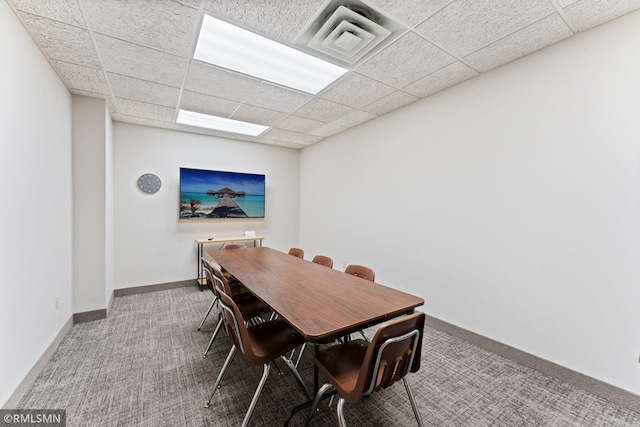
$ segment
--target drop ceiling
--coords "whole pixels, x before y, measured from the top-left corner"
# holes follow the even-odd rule
[[[175,130],[295,148],[301,148],[394,110],[640,8],[640,0],[364,0],[361,4],[399,24],[392,41],[348,67],[347,73],[315,96],[202,63],[192,58],[203,14],[208,14],[300,50],[296,43],[306,27],[323,25],[316,21],[326,6],[338,1],[284,0],[101,0],[6,0],[71,93],[106,99],[113,120]],[[261,136],[251,137],[175,124],[179,108],[269,126]],[[352,37],[343,37],[341,43],[353,43]]]

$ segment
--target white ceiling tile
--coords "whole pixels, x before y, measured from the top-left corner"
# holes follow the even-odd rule
[[[95,34],[96,46],[100,49],[103,65],[106,71],[141,79],[176,87],[180,87],[189,62],[183,58],[153,49],[99,34]]]
[[[248,104],[287,113],[291,113],[312,99],[312,95],[288,89],[268,83],[262,82],[246,97],[245,102]]]
[[[174,1],[160,1],[161,7],[151,7],[148,0],[106,1],[82,0],[87,21],[95,33],[99,33],[109,35],[119,39],[150,47],[184,57],[189,51],[193,32],[196,31],[195,22],[199,12]]]
[[[363,4],[403,26],[414,27],[392,42],[318,95],[314,96],[190,59],[203,12],[290,45],[324,6],[339,0],[153,0],[7,0],[71,93],[105,99],[113,119],[205,135],[284,146],[298,149],[478,75],[478,71],[488,70],[571,36],[559,15],[573,29],[582,31],[640,8],[640,0],[362,0]],[[240,120],[279,127],[258,138],[173,124],[178,102],[185,108]]]
[[[300,149],[304,148],[308,146],[308,144],[303,144],[291,143],[292,142],[284,144],[284,147],[295,149]]]
[[[9,0],[9,3],[13,3],[17,10],[25,11],[26,12],[48,18],[75,26],[86,27],[84,19],[77,0]]]
[[[175,107],[178,103],[178,98],[180,92],[178,88],[168,86],[116,74],[111,73],[107,73],[107,79],[116,97],[146,102],[171,107]]]
[[[118,111],[114,108],[114,104],[111,96],[94,92],[84,90],[76,89],[69,89],[70,93],[77,95],[85,96],[95,98],[105,99],[107,103],[110,107],[110,112],[115,112]]]
[[[86,91],[94,93],[101,93],[105,95],[111,95],[105,78],[104,73],[101,69],[91,68],[64,62],[52,60],[52,64],[65,84],[69,89],[73,89]]]
[[[334,124],[328,123],[310,132],[310,134],[322,137],[327,137],[341,132],[347,128],[338,126]]]
[[[308,133],[326,124],[323,122],[307,118],[295,116],[291,115],[276,124],[274,128],[293,131],[295,132]]]
[[[482,72],[487,71],[541,49],[573,35],[574,34],[558,14],[553,14],[510,35],[464,58],[465,62],[477,70]]]
[[[317,142],[323,138],[316,136],[295,132],[279,129],[270,129],[260,136],[265,138],[295,143],[299,144],[308,145]]]
[[[319,98],[315,98],[309,102],[295,112],[297,116],[309,118],[325,122],[331,122],[351,113],[355,109],[349,107]]]
[[[141,118],[173,123],[176,111],[175,108],[168,107],[131,100],[119,98],[116,98],[116,102],[118,107],[118,111],[121,115],[136,116]]]
[[[355,110],[347,115],[331,123],[336,126],[340,126],[346,128],[355,126],[377,117],[376,115],[365,111]]]
[[[358,73],[351,72],[346,75],[320,94],[321,98],[336,102],[345,105],[357,108],[362,107],[394,91],[394,88]]]
[[[415,82],[404,87],[404,90],[418,97],[426,97],[475,76],[479,73],[458,60],[453,63]]]
[[[372,5],[381,9],[394,18],[410,27],[417,25],[451,2],[451,0],[368,0]]]
[[[182,4],[187,6],[192,7],[197,9],[199,6],[201,2],[201,0],[175,0]]]
[[[379,53],[356,68],[356,71],[398,88],[402,87],[425,76],[438,69],[454,61],[454,58],[413,32],[410,32],[403,36]]]
[[[284,146],[289,143],[285,141],[281,141],[273,139],[261,137],[256,138],[256,142],[270,145],[279,146]]]
[[[183,91],[182,97],[180,103],[180,108],[183,109],[216,116],[220,117],[229,118],[234,111],[239,107],[239,102],[188,91]]]
[[[207,12],[223,20],[262,35],[281,42],[291,42],[303,28],[307,22],[324,3],[318,1],[298,0],[272,0],[266,1],[244,0],[216,0],[211,2]]]
[[[260,80],[241,75],[221,69],[217,67],[209,66],[195,60],[191,62],[185,83],[185,89],[231,100],[242,101],[260,84]]]
[[[553,5],[548,1],[496,0],[455,0],[422,24],[416,27],[416,31],[454,55],[461,57],[471,53],[527,25],[555,12]]]
[[[78,64],[94,68],[100,68],[101,66],[98,56],[91,40],[90,34],[87,30],[37,16],[22,12],[18,13],[25,26],[40,46],[47,57],[51,59]]]
[[[231,116],[230,118],[237,120],[269,126],[273,125],[284,118],[286,114],[272,110],[267,109],[246,104],[241,104]]]
[[[147,126],[167,129],[171,129],[174,127],[172,122],[168,122],[149,119],[147,119],[140,117],[126,115],[120,114],[112,114],[112,118],[117,121]]]
[[[376,115],[382,115],[386,113],[397,109],[403,106],[417,101],[419,98],[400,90],[394,92],[362,108],[363,110]]]
[[[623,15],[639,8],[640,8],[640,0],[579,0],[564,9],[566,14],[579,31],[585,31],[600,24]]]

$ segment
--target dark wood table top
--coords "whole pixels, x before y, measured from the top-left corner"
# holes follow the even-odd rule
[[[411,312],[414,308],[425,304],[423,299],[401,291],[356,277],[334,269],[310,262],[267,247],[259,247],[242,250],[214,251],[209,253],[220,265],[239,280],[253,293],[261,299],[302,334],[308,341],[318,342],[342,336],[347,333],[379,323],[387,319]]]

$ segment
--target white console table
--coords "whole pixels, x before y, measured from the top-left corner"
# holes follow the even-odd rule
[[[202,271],[202,260],[204,249],[204,245],[211,244],[222,244],[221,249],[227,243],[253,241],[253,246],[262,246],[263,237],[257,236],[243,236],[241,237],[228,237],[195,239],[197,246],[197,266],[198,270],[197,277],[197,285],[201,287],[206,285],[206,280],[203,276]]]

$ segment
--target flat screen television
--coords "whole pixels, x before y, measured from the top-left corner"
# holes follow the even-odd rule
[[[223,218],[265,218],[265,175],[233,172],[184,168],[180,168],[180,219],[186,219],[195,218],[200,219]]]

